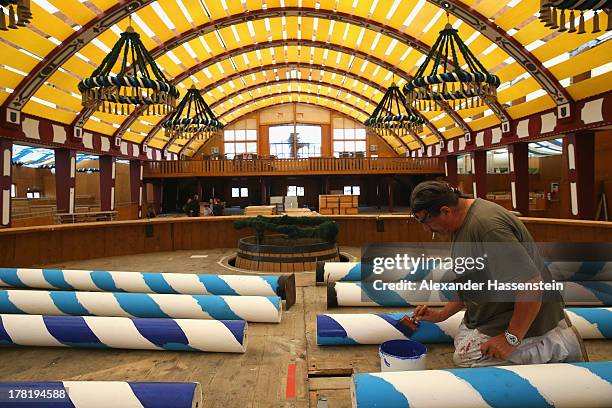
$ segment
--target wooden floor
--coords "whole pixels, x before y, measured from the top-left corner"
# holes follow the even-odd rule
[[[116,380],[133,381],[196,381],[202,384],[205,407],[242,408],[298,407],[339,408],[350,407],[349,377],[352,372],[367,372],[380,371],[377,346],[321,347],[316,346],[316,313],[326,312],[326,291],[324,287],[316,287],[314,273],[308,272],[297,276],[297,303],[289,310],[284,312],[281,324],[250,324],[248,330],[248,348],[245,354],[103,350],[47,348],[0,348],[0,381]],[[217,262],[234,250],[217,249],[204,251],[182,251],[78,261],[46,266],[59,268],[204,273],[233,273]],[[427,363],[428,368],[452,368],[452,345],[430,345]],[[591,361],[612,360],[612,341],[586,341]],[[341,312],[380,312],[382,308],[342,308]],[[342,251],[358,255],[360,248],[342,248]],[[295,364],[295,383],[289,374]],[[206,256],[191,259],[192,255]],[[400,309],[383,309],[387,311],[396,311]]]

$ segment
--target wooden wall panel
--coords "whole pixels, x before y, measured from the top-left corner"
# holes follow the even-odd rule
[[[161,251],[209,249],[214,248],[236,248],[239,238],[254,233],[249,230],[235,230],[232,223],[241,216],[226,217],[188,218],[141,220],[129,221],[4,229],[0,231],[0,267],[17,267],[40,266],[47,264],[75,260]],[[361,246],[367,243],[382,242],[429,242],[432,236],[411,217],[402,215],[357,215],[332,217],[338,222],[340,229],[338,243],[342,246]],[[532,218],[522,218],[525,224],[537,241],[546,242],[612,242],[612,222],[579,221]],[[377,219],[384,223],[384,232],[377,231]],[[152,237],[146,237],[146,229],[152,229]]]

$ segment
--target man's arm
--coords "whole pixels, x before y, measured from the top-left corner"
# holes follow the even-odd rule
[[[459,300],[455,300],[447,303],[442,309],[437,311],[431,309],[425,305],[421,305],[416,308],[413,316],[416,321],[422,320],[437,323],[445,320],[452,316],[458,312],[463,309],[464,305],[463,301]]]

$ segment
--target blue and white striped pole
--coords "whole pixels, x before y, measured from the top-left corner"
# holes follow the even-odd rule
[[[0,382],[0,406],[39,407],[70,408],[91,408],[110,407],[133,408],[194,408],[202,406],[202,391],[199,383],[183,382],[131,382],[109,381],[64,381],[62,382]]]
[[[600,261],[586,261],[582,262],[560,261],[554,261],[550,262],[546,262],[548,268],[551,273],[552,278],[559,281],[612,281],[612,262]]]
[[[115,317],[83,316],[54,316],[7,314],[0,314],[0,346],[10,346],[14,345],[29,346],[132,349],[145,350],[199,351],[244,353],[246,349],[246,335],[247,323],[243,321],[231,321],[180,319],[151,319]]]
[[[372,277],[373,273],[371,267],[367,269],[362,267],[364,265],[360,262],[321,262],[317,263],[316,276],[316,282],[320,283],[347,282],[358,282]],[[439,268],[426,269],[422,267],[418,267],[410,272],[403,270],[389,271],[385,271],[384,278],[388,281],[397,280],[420,281],[425,279],[437,281],[453,281],[456,276],[451,270]]]
[[[434,306],[441,306],[456,296],[456,292],[451,290],[393,290],[389,289],[379,290],[370,282],[335,282],[328,284],[327,299],[328,307],[374,307],[378,306],[393,307],[409,307],[422,304]],[[562,282],[564,288],[561,292],[563,300],[567,305],[582,306],[612,306],[612,281],[592,281],[570,282]],[[421,284],[417,282],[417,287]]]
[[[612,362],[595,362],[591,363],[574,363],[544,364],[475,368],[354,374],[351,383],[352,408],[359,408],[420,408],[497,408],[522,407],[539,408],[562,407],[566,408],[599,407],[603,408],[612,406]]]
[[[19,288],[62,290],[94,291],[149,293],[205,295],[280,296],[285,299],[285,286],[293,279],[293,275],[275,276],[221,275],[170,273],[135,272],[78,270],[27,269],[20,268],[0,268],[0,286]]]
[[[406,313],[366,314],[327,314],[317,315],[317,344],[321,346],[336,345],[379,344],[389,340],[409,338],[424,343],[451,343],[456,334],[463,319],[464,312],[459,312],[442,322],[436,323],[421,321],[418,329],[413,333],[399,322]],[[572,324],[581,335],[583,339],[612,339],[612,308],[569,308],[564,310]]]
[[[550,261],[546,263],[551,274],[552,279],[559,281],[612,281],[612,262],[600,261],[586,261],[582,262],[562,261]],[[357,281],[364,280],[368,275],[364,269],[363,274],[366,276],[362,276],[362,266],[361,262],[324,262],[322,261],[317,263],[316,281],[327,283],[342,281]],[[425,270],[421,268],[413,274],[400,273],[399,279],[415,280],[430,279],[437,281],[448,281],[453,280],[455,276],[452,271],[437,269]],[[393,271],[385,271],[385,277],[388,278],[388,273],[393,273]]]
[[[154,294],[132,293],[89,292],[20,290],[0,290],[0,313],[34,314],[47,315],[107,316],[126,317],[194,319],[231,320],[244,320],[250,322],[279,323],[282,315],[282,300],[276,296],[231,296]]]

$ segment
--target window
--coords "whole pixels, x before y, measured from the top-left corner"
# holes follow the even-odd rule
[[[257,131],[253,129],[233,129],[233,130],[224,130],[224,147],[226,158],[233,159],[235,155],[248,153],[255,154],[257,153]]]
[[[302,186],[288,186],[287,191],[287,196],[298,196],[303,197],[304,195],[304,187]]]
[[[270,154],[279,158],[292,159],[296,157],[300,158],[317,157],[321,157],[321,127],[317,125],[286,125],[272,126],[269,128]]]
[[[355,195],[359,196],[360,194],[360,186],[344,186],[343,192],[344,190],[344,195]]]
[[[233,187],[232,190],[232,198],[248,197],[248,188],[246,187]]]
[[[365,157],[366,151],[366,131],[362,128],[335,128],[333,134],[333,143],[334,157]]]
[[[12,183],[14,184],[11,184],[11,198],[15,198],[17,193],[16,188],[16,184]]]
[[[294,125],[282,125],[280,126],[271,126],[269,129],[270,153],[272,155],[282,159],[294,159]]]
[[[296,140],[297,156],[298,158],[319,157],[321,156],[321,127],[312,125],[296,125]]]
[[[31,192],[33,191],[29,191],[26,193],[26,197],[30,199],[39,199],[41,196],[39,191],[37,191]]]

